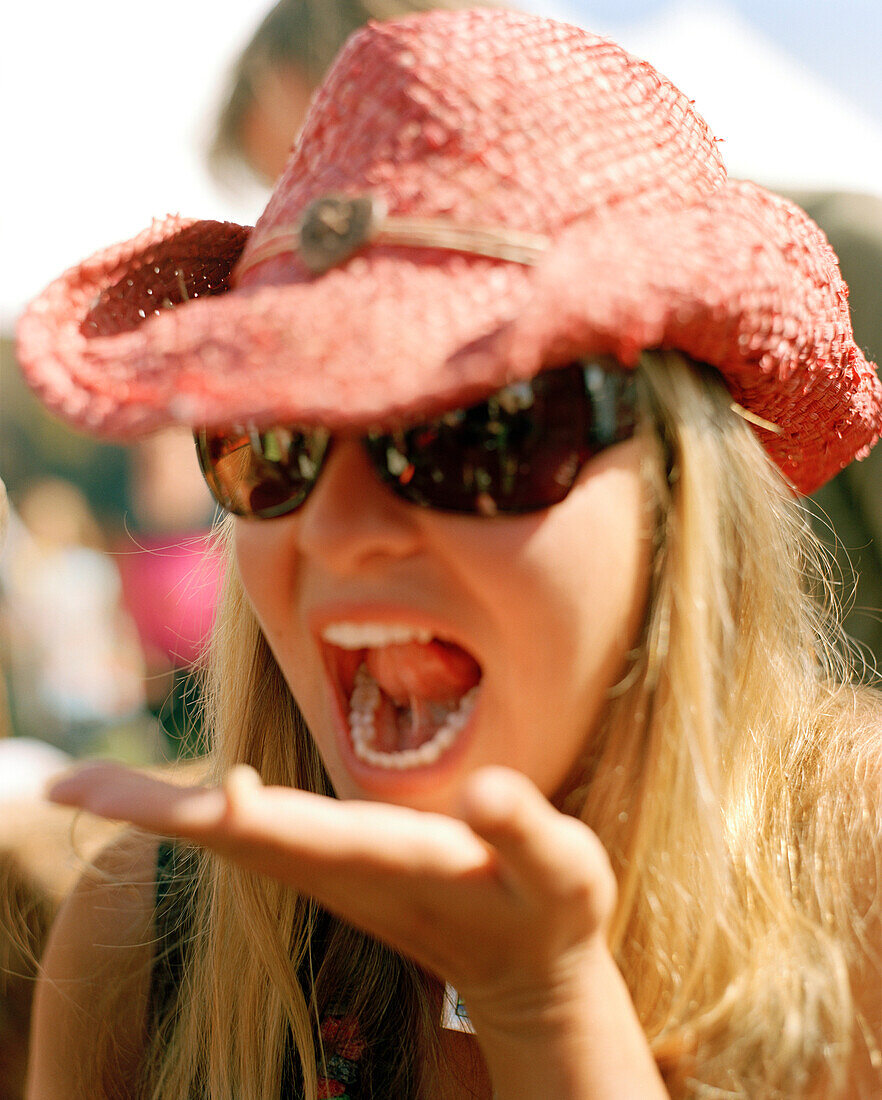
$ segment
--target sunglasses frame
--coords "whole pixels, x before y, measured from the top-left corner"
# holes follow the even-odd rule
[[[406,425],[394,431],[366,431],[362,439],[372,467],[379,478],[401,499],[412,505],[458,515],[485,517],[526,514],[541,511],[558,503],[567,496],[585,463],[607,448],[633,436],[637,422],[637,403],[634,371],[623,369],[615,360],[604,357],[572,363],[540,373],[532,379],[509,384],[470,406],[450,410],[426,421]],[[581,445],[583,452],[561,494],[553,499],[518,507],[499,507],[488,493],[474,492],[470,508],[445,506],[425,496],[417,487],[410,488],[407,473],[408,458],[401,452],[401,441],[411,434],[424,434],[440,425],[467,419],[469,415],[494,402],[503,407],[507,404],[519,411],[532,407],[524,403],[527,395],[535,397],[534,384],[553,373],[570,371],[580,369],[584,380],[584,395],[591,407],[590,428],[584,439],[572,445]],[[315,464],[314,474],[303,489],[280,503],[264,508],[247,510],[237,507],[217,475],[210,442],[226,433],[202,428],[194,432],[197,454],[202,473],[216,502],[224,511],[248,520],[268,520],[292,513],[302,506],[317,483],[322,468],[333,446],[333,435],[326,428],[286,428],[316,442],[321,453],[301,455],[298,462]],[[230,430],[250,438],[252,451],[264,459],[262,438],[282,429],[280,425],[259,429],[253,425],[237,426]],[[389,468],[392,454],[396,469]],[[381,453],[386,455],[385,463],[378,459]]]

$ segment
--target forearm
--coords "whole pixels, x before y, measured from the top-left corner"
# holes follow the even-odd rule
[[[501,1028],[472,1017],[498,1100],[534,1100],[539,1096],[553,1096],[557,1100],[668,1100],[669,1096],[651,1053],[620,972],[605,947],[598,948],[583,965],[571,993],[559,1004],[546,1008],[528,1033],[517,1024]]]

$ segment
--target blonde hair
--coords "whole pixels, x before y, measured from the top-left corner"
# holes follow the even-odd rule
[[[648,422],[658,426],[649,475],[659,512],[654,588],[643,641],[587,749],[580,783],[566,804],[599,834],[617,869],[620,898],[609,941],[673,1097],[789,1098],[844,1095],[847,1067],[858,1044],[873,1042],[853,999],[852,982],[865,954],[868,915],[877,903],[873,864],[882,821],[868,798],[869,771],[879,754],[879,701],[873,693],[849,682],[850,667],[822,598],[806,590],[811,576],[823,587],[823,562],[804,515],[714,374],[669,353],[646,354],[638,378]],[[279,1095],[284,1063],[294,1049],[306,1098],[316,1097],[316,1022],[339,1001],[367,1034],[390,1039],[381,1095],[425,1096],[420,1067],[438,1065],[435,991],[414,966],[279,885],[200,853],[194,879],[195,901],[180,996],[154,1036],[147,1091],[152,1100],[185,1100],[196,1086],[212,1097]],[[250,609],[232,564],[214,641],[208,693],[216,780],[236,762],[250,763],[268,782],[333,793],[316,750]]]

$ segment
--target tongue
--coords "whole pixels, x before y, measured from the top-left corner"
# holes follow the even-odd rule
[[[365,661],[368,671],[386,695],[398,706],[445,702],[455,702],[480,680],[480,668],[470,655],[454,644],[437,641],[426,643],[412,642],[370,650]]]

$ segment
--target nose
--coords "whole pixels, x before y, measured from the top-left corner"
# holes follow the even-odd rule
[[[402,558],[416,552],[421,538],[418,510],[400,500],[381,482],[372,468],[364,448],[357,439],[336,439],[317,483],[299,512],[297,536],[301,553],[322,562],[324,568],[340,575],[346,575],[392,558]]]

